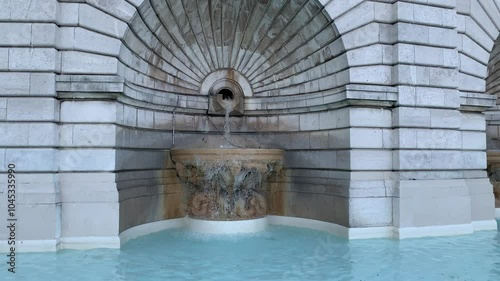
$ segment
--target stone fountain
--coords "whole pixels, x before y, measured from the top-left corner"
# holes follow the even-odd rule
[[[178,175],[188,188],[187,213],[189,217],[204,220],[225,221],[246,220],[266,217],[267,205],[264,188],[267,181],[270,176],[280,171],[282,167],[283,151],[278,149],[174,149],[171,153]]]
[[[230,143],[229,148],[209,149],[171,149],[171,158],[175,165],[177,173],[187,189],[188,196],[186,205],[188,218],[188,229],[190,224],[199,231],[204,232],[219,233],[215,228],[223,229],[220,232],[251,232],[262,229],[266,224],[264,220],[267,214],[266,183],[270,177],[280,172],[283,166],[283,157],[284,151],[279,149],[251,149],[235,148],[231,146],[229,133],[230,131],[228,119],[230,114],[235,111],[237,116],[243,113],[238,106],[242,104],[243,94],[240,87],[233,87],[232,82],[225,78],[214,82],[215,87],[210,88],[211,108],[220,108],[225,109],[211,112],[225,115],[224,138]]]

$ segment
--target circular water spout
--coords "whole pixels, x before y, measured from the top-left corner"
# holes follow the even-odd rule
[[[209,97],[209,106],[208,113],[215,115],[225,115],[228,103],[228,101],[231,101],[231,115],[236,115],[240,116],[244,114],[244,100],[245,96],[252,96],[252,90],[250,85],[246,79],[234,70],[225,69],[216,71],[206,77],[200,89],[200,93]]]
[[[224,88],[220,90],[219,91],[217,94],[222,96],[222,100],[231,100],[231,102],[234,98],[234,94],[232,90],[228,88]]]

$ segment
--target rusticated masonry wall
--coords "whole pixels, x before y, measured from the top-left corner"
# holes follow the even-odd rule
[[[222,146],[223,116],[207,116],[208,98],[203,84],[213,72],[228,69],[252,88],[245,95],[244,116],[230,118],[233,143],[242,147],[286,149],[286,174],[283,181],[270,185],[271,213],[321,220],[353,228],[395,227],[395,236],[408,237],[414,227],[428,228],[451,225],[459,232],[493,228],[493,195],[486,171],[486,125],[484,111],[494,105],[496,97],[494,77],[497,53],[493,48],[500,27],[498,2],[491,0],[368,1],[356,0],[249,0],[245,1],[115,0],[0,0],[0,157],[5,173],[8,163],[16,164],[18,179],[19,238],[28,244],[43,242],[47,249],[84,243],[117,246],[119,232],[141,224],[184,216],[183,206],[184,190],[176,176],[169,156],[171,147],[209,148]],[[493,126],[496,119],[494,110],[487,115]],[[6,200],[0,199],[0,208],[5,208]],[[492,75],[487,81],[488,62]]]
[[[2,167],[2,178],[6,178],[7,164],[15,164],[16,168],[17,206],[16,211],[17,217],[27,219],[18,223],[18,229],[25,229],[19,232],[19,240],[39,240],[49,248],[55,249],[55,238],[61,236],[62,218],[62,201],[68,198],[61,198],[61,187],[65,186],[64,177],[59,176],[59,125],[60,112],[55,87],[56,72],[60,71],[60,53],[55,47],[57,35],[57,26],[56,1],[33,1],[32,5],[27,1],[18,1],[13,8],[10,1],[2,1],[0,11],[1,28],[0,43],[0,121],[0,160]],[[5,179],[1,184],[2,197],[0,209],[5,210],[0,216],[5,222],[7,218],[7,183]],[[5,230],[0,230],[0,236],[7,237]]]

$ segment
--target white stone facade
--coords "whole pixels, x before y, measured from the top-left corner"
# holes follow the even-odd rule
[[[489,138],[498,138],[498,116],[494,110],[499,87],[499,58],[500,2],[496,0],[373,1],[369,0],[211,1],[214,6],[208,9],[206,1],[153,0],[0,0],[0,156],[4,176],[8,163],[16,164],[19,226],[18,240],[38,241],[50,249],[91,241],[98,246],[119,246],[118,234],[134,226],[182,216],[182,210],[170,207],[183,197],[182,187],[176,177],[169,155],[171,147],[217,147],[222,143],[223,117],[207,115],[208,97],[199,93],[205,78],[219,69],[233,69],[250,83],[253,94],[245,97],[244,116],[230,117],[234,143],[242,147],[285,148],[287,173],[283,192],[287,206],[282,215],[331,222],[348,228],[393,227],[395,237],[409,237],[411,231],[432,235],[432,227],[453,226],[448,234],[495,227],[493,190],[486,171],[487,117]],[[0,221],[6,221],[6,184],[1,184]],[[5,228],[0,228],[0,236],[5,237]]]

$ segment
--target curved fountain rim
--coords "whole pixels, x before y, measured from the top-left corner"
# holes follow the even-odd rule
[[[238,149],[230,148],[218,148],[216,149],[172,149],[170,153],[172,161],[184,159],[184,160],[197,158],[202,159],[210,159],[215,160],[230,159],[236,157],[238,159],[242,157],[248,160],[252,159],[255,160],[259,159],[264,160],[275,160],[282,159],[285,151],[281,149],[244,149],[236,148]]]
[[[280,154],[284,153],[284,149],[266,149],[244,148],[195,148],[183,149],[185,148],[179,149],[173,148],[170,153],[178,154],[182,154],[186,153],[193,154],[214,154],[228,152],[232,154],[258,154],[256,153],[263,154],[261,153],[270,154]]]

